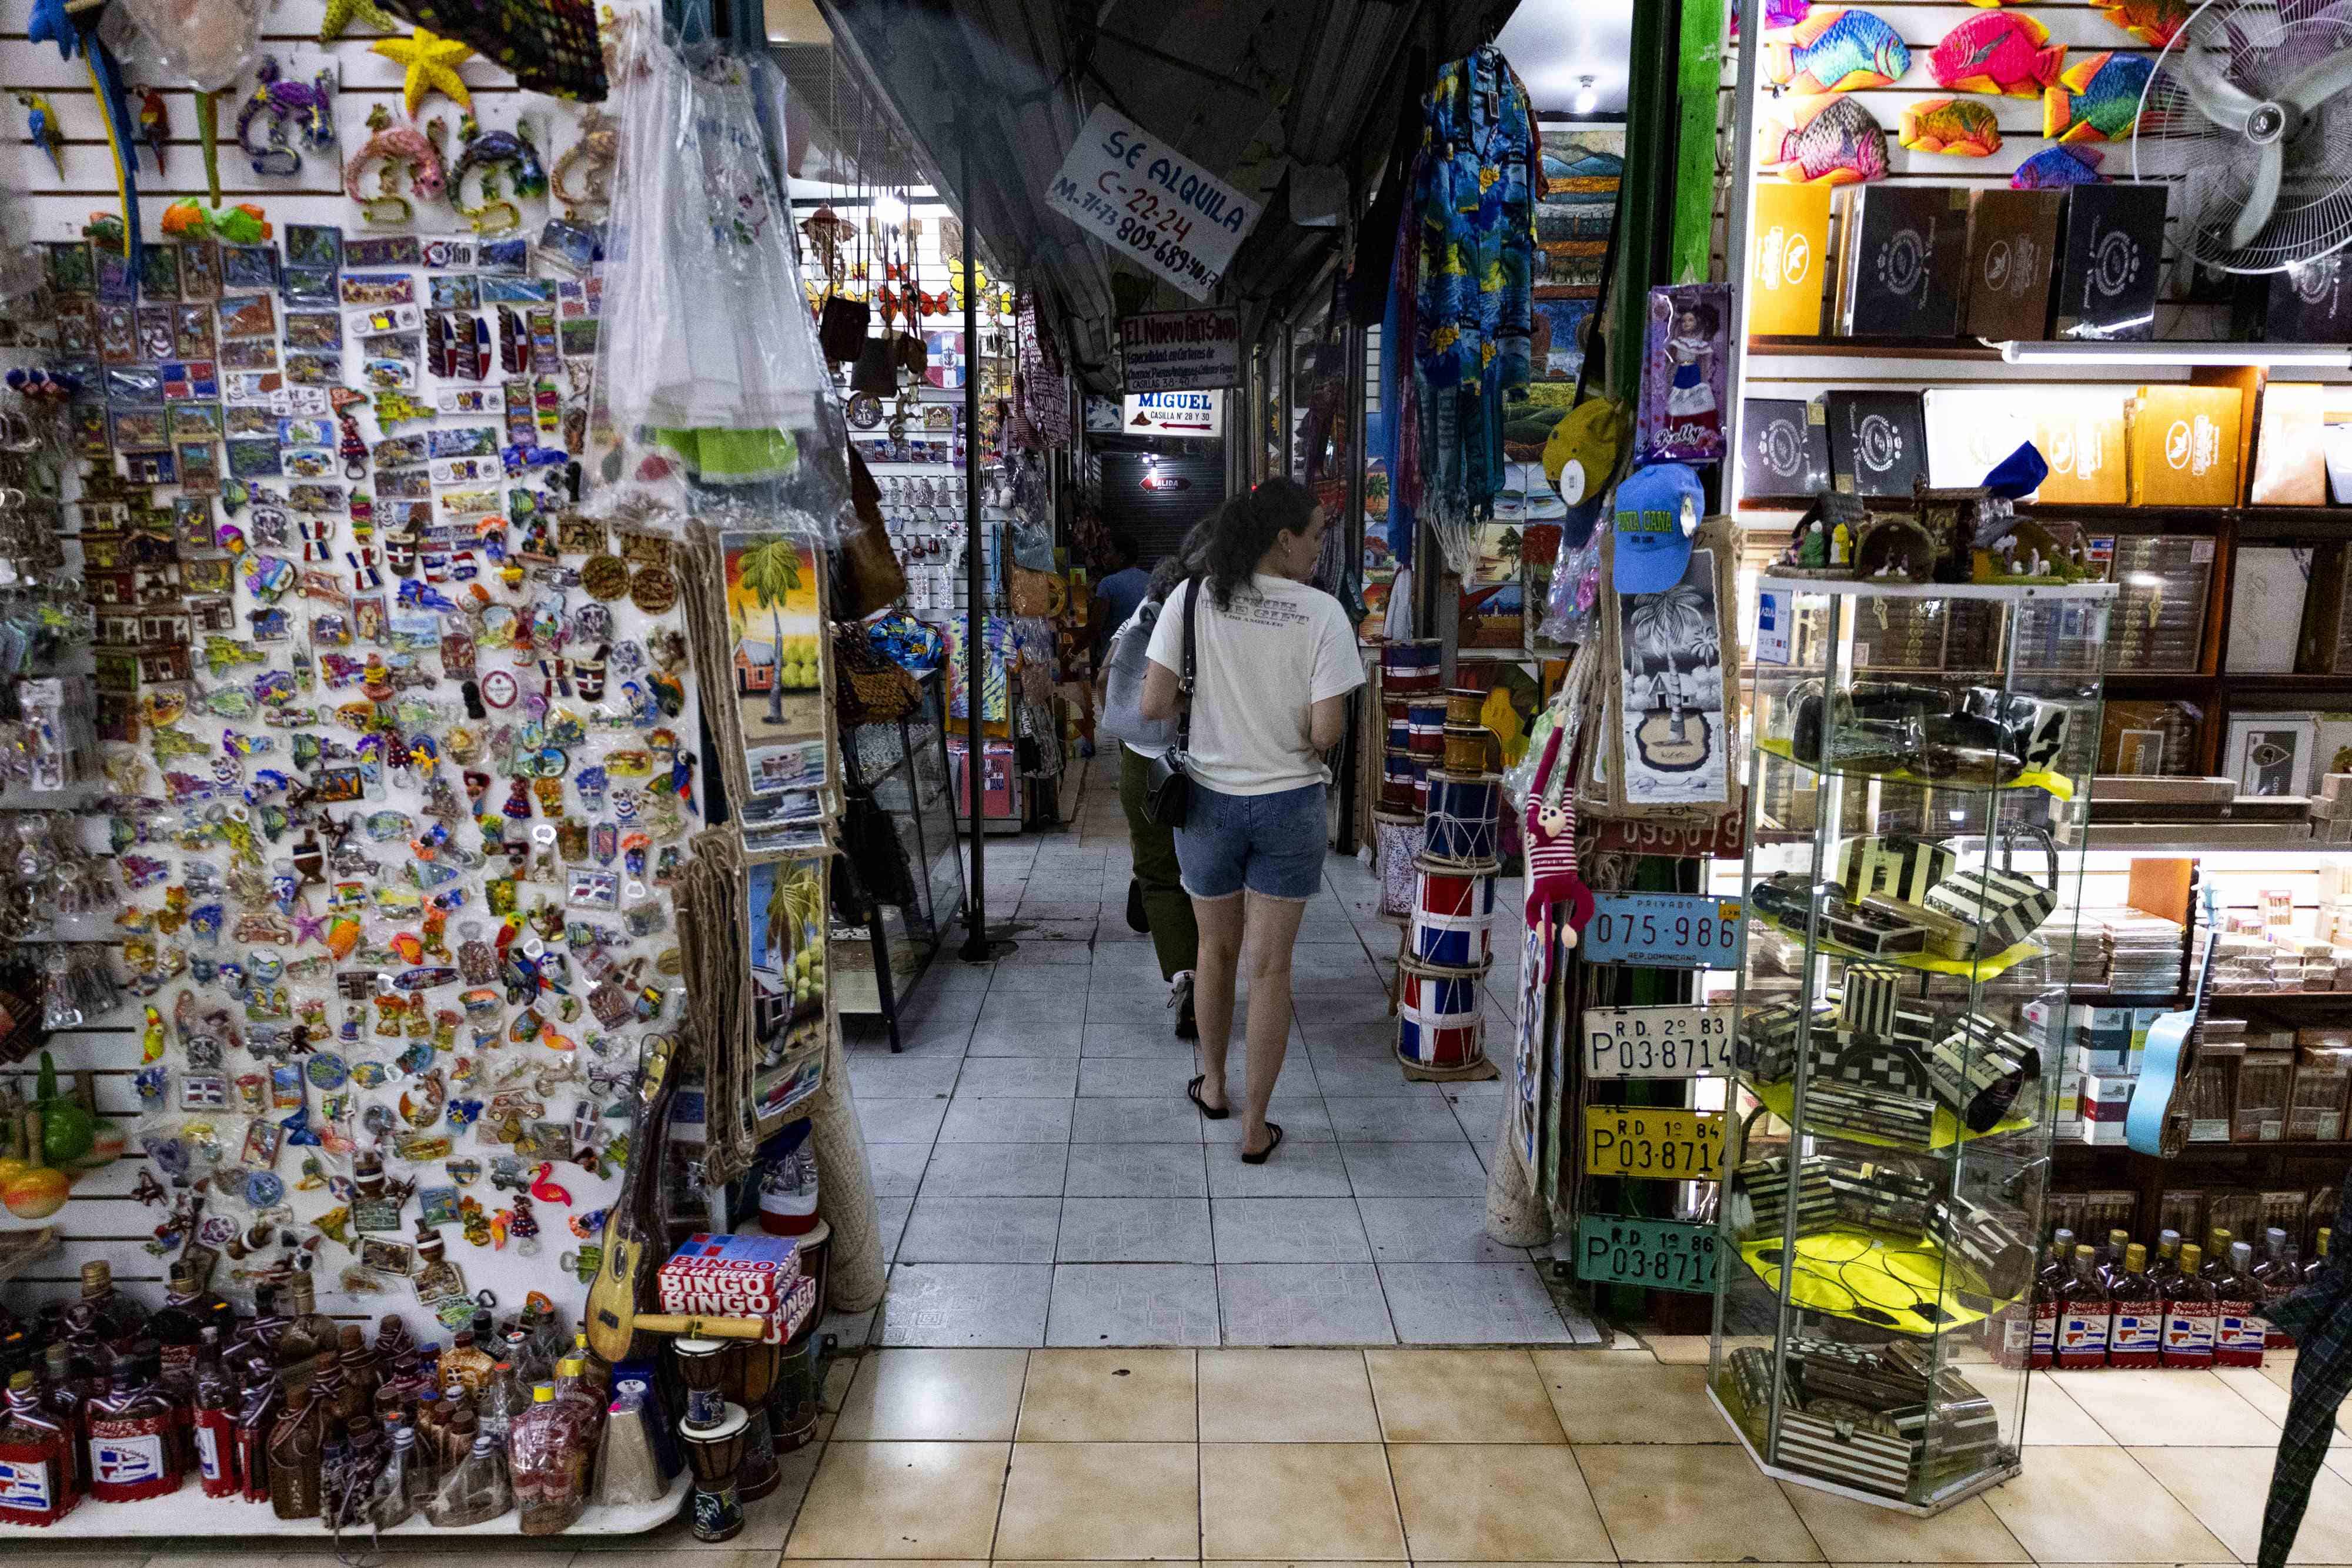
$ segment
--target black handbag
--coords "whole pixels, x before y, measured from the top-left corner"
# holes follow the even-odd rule
[[[1143,799],[1143,813],[1151,823],[1171,829],[1182,827],[1188,816],[1193,785],[1184,764],[1196,672],[1195,615],[1202,581],[1196,577],[1187,582],[1183,633],[1183,657],[1181,687],[1185,702],[1179,716],[1176,744],[1147,760]]]

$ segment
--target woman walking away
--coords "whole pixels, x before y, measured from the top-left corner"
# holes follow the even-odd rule
[[[1119,797],[1129,831],[1134,873],[1129,892],[1130,925],[1150,934],[1175,1016],[1175,1034],[1182,1040],[1197,1037],[1193,987],[1198,936],[1192,906],[1181,883],[1172,828],[1152,822],[1144,807],[1150,762],[1177,743],[1175,725],[1144,719],[1139,710],[1150,667],[1146,648],[1170,591],[1195,570],[1209,532],[1206,524],[1195,528],[1177,553],[1163,559],[1151,573],[1142,599],[1113,638],[1102,664],[1105,686],[1101,728],[1119,742]]]
[[[1203,1071],[1186,1092],[1211,1120],[1232,1113],[1225,1072],[1236,979],[1247,935],[1249,983],[1242,1160],[1261,1165],[1282,1141],[1282,1128],[1265,1118],[1283,1063],[1291,1021],[1291,954],[1307,902],[1320,887],[1328,840],[1326,800],[1329,779],[1320,757],[1345,734],[1347,695],[1364,681],[1352,626],[1336,598],[1304,583],[1317,564],[1327,519],[1305,486],[1278,476],[1228,502],[1213,518],[1202,571],[1172,591],[1153,629],[1141,711],[1148,719],[1173,720],[1187,701],[1182,686],[1188,620],[1194,646],[1186,767],[1192,780],[1191,807],[1175,845],[1200,933],[1194,994]]]

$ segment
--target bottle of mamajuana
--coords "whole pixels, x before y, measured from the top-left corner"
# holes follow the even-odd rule
[[[2331,1228],[2320,1227],[2316,1233],[2314,1257],[2305,1269],[2306,1281],[2316,1281],[2325,1270],[2328,1261],[2328,1254],[2331,1239]]]
[[[46,1415],[66,1435],[77,1496],[89,1495],[89,1458],[84,1423],[88,1399],[97,1391],[84,1376],[76,1373],[68,1343],[59,1342],[51,1343],[45,1352],[46,1375],[41,1390],[41,1403]]]
[[[304,1368],[312,1364],[320,1352],[332,1355],[340,1352],[341,1341],[339,1324],[317,1310],[315,1280],[306,1272],[294,1275],[288,1287],[291,1317],[278,1345],[278,1366],[289,1378],[302,1375]]]
[[[2156,1256],[2150,1260],[2148,1273],[2161,1293],[2169,1279],[2178,1270],[2178,1255],[2180,1243],[2179,1231],[2170,1228],[2160,1230]]]
[[[322,1468],[326,1437],[324,1406],[316,1401],[313,1384],[301,1381],[286,1391],[284,1407],[271,1431],[268,1445],[269,1499],[277,1517],[283,1519],[317,1518],[322,1512]]]
[[[2294,1339],[2274,1321],[2270,1308],[2304,1284],[2304,1270],[2284,1228],[2270,1227],[2264,1234],[2265,1260],[2254,1270],[2254,1277],[2262,1289],[2266,1349],[2284,1350],[2294,1348]]]
[[[2075,1247],[2074,1277],[2062,1291],[2053,1361],[2060,1369],[2098,1367],[2105,1364],[2111,1303],[2107,1288],[2101,1281],[2095,1249],[2085,1243]]]
[[[2200,1369],[2213,1365],[2217,1325],[2216,1288],[2203,1276],[2201,1249],[2194,1243],[2182,1246],[2178,1271],[2168,1283],[2165,1293],[2165,1337],[2160,1357],[2162,1366]]]
[[[5,1410],[0,1412],[0,1522],[44,1527],[64,1517],[80,1500],[76,1487],[72,1437],[42,1411],[35,1376],[30,1371],[18,1371],[10,1375]]]
[[[192,1374],[193,1397],[191,1429],[194,1466],[205,1496],[216,1498],[236,1496],[240,1487],[236,1469],[236,1389],[221,1354],[219,1328],[207,1324],[203,1330]]]
[[[2121,1270],[2114,1275],[2110,1289],[2111,1305],[2107,1364],[2113,1367],[2148,1368],[2160,1364],[2163,1312],[2160,1291],[2146,1271],[2146,1248],[2134,1241],[2126,1245]]]
[[[2263,1355],[2266,1330],[2261,1314],[2262,1289],[2252,1273],[2252,1247],[2247,1242],[2231,1242],[2228,1281],[2217,1286],[2217,1327],[2214,1362],[2217,1366],[2261,1366]]]
[[[176,1491],[183,1480],[178,1414],[169,1399],[149,1380],[139,1356],[126,1355],[116,1361],[108,1395],[89,1402],[86,1417],[93,1500],[104,1502],[132,1501]]]

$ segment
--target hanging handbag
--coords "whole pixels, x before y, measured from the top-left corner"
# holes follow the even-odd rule
[[[1143,805],[1144,814],[1153,824],[1172,829],[1183,826],[1189,814],[1192,785],[1186,766],[1192,702],[1195,688],[1196,664],[1195,606],[1204,580],[1198,577],[1189,580],[1185,591],[1182,670],[1179,687],[1185,702],[1179,716],[1176,745],[1147,760]]]
[[[849,299],[829,291],[821,308],[819,321],[820,346],[825,359],[833,363],[845,363],[857,360],[867,339],[871,321],[871,309],[867,301]]]
[[[853,392],[885,397],[894,395],[898,389],[896,357],[892,339],[886,337],[865,339],[856,353],[851,383]]]
[[[1967,925],[1978,940],[1969,944],[1981,957],[1999,954],[2027,939],[2054,911],[2059,896],[2059,863],[2054,843],[2046,829],[2021,824],[2005,842],[2003,866],[1997,870],[1989,864],[1950,875],[1926,892],[1925,908]],[[2037,838],[2044,850],[2048,870],[2047,885],[2009,869],[2018,835]]]
[[[1565,721],[1554,726],[1524,811],[1525,909],[1530,924],[1546,906],[1566,903],[1563,943],[1571,947],[1594,913],[1594,897],[1579,874],[1575,843],[1573,782],[1582,758],[1588,726],[1577,725],[1578,736],[1559,789],[1552,790],[1553,774],[1568,725]]]
[[[1066,580],[1056,573],[1034,570],[1014,564],[1009,570],[1009,603],[1015,616],[1049,618],[1060,616],[1067,607],[1067,585]]]
[[[845,532],[837,555],[843,594],[838,612],[842,619],[860,619],[893,603],[907,591],[903,566],[891,544],[879,507],[880,492],[856,444],[849,444],[850,490],[853,507],[860,526]]]

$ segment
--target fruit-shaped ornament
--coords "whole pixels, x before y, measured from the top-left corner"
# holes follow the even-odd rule
[[[48,1218],[63,1207],[69,1194],[69,1179],[66,1173],[44,1163],[41,1153],[43,1138],[42,1120],[38,1113],[27,1108],[18,1118],[18,1161],[5,1179],[0,1181],[0,1207],[18,1219],[37,1220]]]
[[[34,1107],[40,1116],[43,1130],[41,1150],[45,1163],[57,1166],[68,1166],[89,1154],[96,1142],[96,1115],[73,1096],[60,1092],[58,1071],[52,1054],[46,1050],[41,1053]]]

